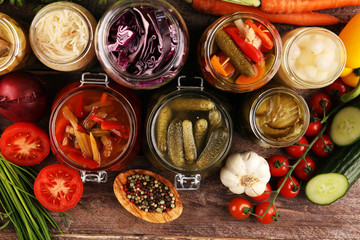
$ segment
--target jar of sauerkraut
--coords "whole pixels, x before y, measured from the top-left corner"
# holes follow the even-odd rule
[[[19,24],[19,23],[9,16],[5,14],[0,12],[0,76],[16,70],[20,70],[22,68],[31,64],[35,58],[33,57],[28,37],[28,34],[24,27]]]
[[[30,41],[32,49],[39,60],[48,67],[60,71],[78,71],[87,69],[93,65],[96,61],[93,39],[94,33],[97,23],[92,14],[85,8],[77,4],[70,2],[57,2],[48,5],[41,9],[36,15],[31,23],[30,32]]]
[[[188,31],[183,19],[173,6],[162,0],[143,0],[139,1],[120,1],[110,7],[100,20],[95,35],[95,45],[97,57],[106,73],[113,79],[124,86],[135,89],[153,89],[165,84],[171,80],[178,74],[185,62],[188,55],[189,41]]]

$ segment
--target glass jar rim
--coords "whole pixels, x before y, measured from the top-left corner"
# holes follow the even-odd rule
[[[250,126],[253,132],[257,139],[261,140],[269,146],[274,147],[284,147],[289,146],[294,144],[303,136],[307,129],[310,119],[310,112],[307,103],[303,97],[296,93],[296,91],[286,86],[280,86],[268,89],[261,93],[252,104],[249,116],[249,120]],[[285,141],[276,141],[265,137],[261,132],[257,126],[255,114],[256,114],[256,110],[259,106],[261,104],[262,100],[269,96],[273,94],[279,93],[279,92],[290,96],[294,98],[298,102],[302,112],[304,116],[304,123],[301,132],[295,137],[289,140]]]
[[[253,83],[249,84],[241,84],[241,85],[227,81],[225,80],[223,76],[214,69],[211,64],[209,64],[209,71],[219,80],[221,84],[225,86],[225,89],[232,89],[237,92],[244,92],[243,89],[250,89],[250,91],[255,90],[251,87],[260,83],[263,85],[270,81],[275,75],[280,66],[282,53],[282,44],[280,35],[274,25],[264,18],[259,15],[241,11],[226,15],[221,17],[213,23],[213,28],[209,34],[206,38],[205,45],[205,61],[209,63],[211,62],[210,59],[211,53],[211,49],[213,45],[216,32],[227,23],[240,18],[245,18],[249,19],[254,20],[261,23],[269,32],[272,36],[274,40],[274,54],[275,58],[274,62],[272,66],[265,74],[262,78]]]
[[[148,119],[146,123],[146,141],[148,142],[149,148],[152,153],[155,157],[156,161],[163,165],[167,169],[176,173],[189,174],[205,173],[210,170],[224,160],[230,149],[232,140],[233,130],[233,124],[229,112],[220,104],[220,100],[212,94],[201,89],[191,88],[184,88],[178,89],[159,98],[158,101],[149,114]],[[205,167],[192,170],[184,168],[178,167],[171,163],[163,157],[160,151],[157,146],[156,142],[155,133],[155,128],[156,122],[159,112],[165,104],[177,98],[185,97],[190,95],[192,96],[196,95],[200,97],[205,99],[209,99],[215,103],[216,109],[220,111],[222,117],[224,118],[227,129],[229,136],[224,148],[217,158]]]
[[[0,18],[0,25],[1,25],[8,30],[8,31],[11,35],[11,40],[12,38],[13,42],[12,46],[10,50],[9,56],[7,56],[5,60],[0,66],[0,72],[3,71],[14,62],[18,53],[20,49],[20,38],[15,28],[8,19],[4,18]],[[15,21],[14,19],[13,19],[9,16],[5,14],[4,15]]]
[[[281,65],[287,72],[291,74],[291,80],[295,82],[298,85],[303,87],[320,88],[329,85],[337,79],[340,75],[345,67],[347,55],[344,43],[342,41],[336,34],[329,30],[325,28],[319,27],[304,27],[292,30],[297,32],[296,36],[292,36],[284,42],[285,47],[283,47],[283,55]],[[337,71],[329,78],[319,82],[315,81],[306,81],[300,78],[293,69],[290,65],[288,59],[289,59],[290,51],[291,47],[300,39],[308,34],[312,33],[320,33],[325,35],[330,38],[339,48],[339,54],[340,58],[339,61],[339,67]]]
[[[137,126],[141,120],[137,119],[135,111],[128,99],[124,95],[118,91],[110,87],[102,85],[96,84],[87,84],[83,85],[74,88],[62,95],[60,99],[55,104],[51,113],[49,126],[50,142],[53,148],[65,163],[74,168],[79,170],[92,171],[102,171],[110,169],[118,164],[130,154],[134,146],[137,139],[137,135],[139,134]],[[122,105],[128,116],[129,122],[129,138],[125,148],[118,156],[108,163],[101,165],[95,169],[88,169],[85,167],[75,163],[69,159],[66,155],[61,149],[60,144],[56,138],[55,128],[56,120],[59,115],[59,112],[61,108],[68,100],[77,95],[87,91],[100,91],[105,92],[116,98],[118,102]]]
[[[94,37],[94,33],[91,22],[89,18],[83,11],[85,11],[90,14],[91,14],[88,10],[84,8],[80,5],[75,3],[59,1],[60,2],[55,2],[48,5],[41,9],[35,16],[31,24],[30,29],[29,35],[30,43],[34,53],[39,55],[43,59],[44,59],[51,64],[58,65],[63,65],[72,64],[76,63],[80,61],[87,55],[91,48]],[[35,29],[39,21],[44,18],[48,14],[55,11],[59,11],[60,10],[68,10],[72,12],[78,16],[86,26],[87,34],[88,36],[87,43],[79,54],[79,55],[74,57],[70,59],[58,60],[60,59],[54,59],[50,57],[39,48],[35,40]]]
[[[164,11],[168,19],[177,26],[176,28],[178,40],[179,43],[186,41],[186,46],[188,46],[188,31],[184,20],[180,14],[171,4],[166,1],[160,0],[142,0],[134,2],[127,2],[123,0],[115,3],[106,11],[100,20],[96,30],[96,34],[101,30],[107,30],[118,18],[122,11],[132,6],[147,5],[157,9],[160,9]],[[142,75],[130,74],[125,71],[122,71],[112,59],[110,53],[106,50],[108,33],[96,36],[95,41],[98,41],[95,47],[100,50],[96,52],[101,63],[103,60],[106,65],[110,66],[111,70],[122,76],[130,82],[137,83],[144,83],[153,81],[160,78],[171,69],[174,64],[184,55],[188,55],[188,50],[184,53],[182,44],[176,44],[175,54],[171,60],[164,67],[150,75]],[[182,31],[186,33],[187,37],[183,39]],[[165,4],[165,6],[157,5],[157,3]]]

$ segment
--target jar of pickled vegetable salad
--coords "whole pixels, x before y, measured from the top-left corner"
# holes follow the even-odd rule
[[[80,5],[75,3],[62,1],[53,3],[46,6],[37,13],[32,22],[30,28],[30,40],[31,46],[35,55],[43,64],[52,69],[59,71],[69,72],[74,71],[81,71],[88,69],[96,63],[95,49],[93,44],[94,38],[94,34],[97,23],[92,14],[86,9]]]
[[[233,128],[232,121],[225,100],[221,100],[212,93],[204,90],[202,78],[191,79],[193,84],[198,79],[198,84],[194,84],[190,86],[186,85],[186,80],[191,80],[181,76],[178,80],[178,85],[177,90],[153,96],[146,118],[145,123],[144,153],[154,166],[167,169],[178,174],[175,176],[175,185],[177,189],[195,189],[199,187],[201,177],[205,177],[215,172],[222,164],[229,151],[231,145]]]
[[[344,44],[338,36],[329,30],[318,27],[305,27],[295,29],[285,34],[282,39],[283,41],[283,49],[281,65],[277,74],[276,78],[290,86],[300,89],[305,89],[322,88],[331,84],[339,77],[345,66],[346,60],[346,50]]]
[[[35,58],[32,53],[29,41],[28,36],[27,28],[9,16],[5,14],[0,12],[0,76],[23,68],[30,65],[34,62]]]
[[[84,73],[80,82],[70,84],[64,87],[59,93],[52,107],[52,112],[50,117],[49,130],[51,146],[52,151],[59,161],[73,168],[81,171],[84,175],[84,179],[88,178],[85,172],[94,172],[103,173],[107,170],[121,170],[133,161],[140,148],[140,144],[139,140],[141,124],[141,109],[140,102],[136,95],[129,90],[115,83],[110,83],[106,74],[96,74]],[[88,177],[97,179],[96,175]]]
[[[280,66],[282,47],[280,35],[274,26],[269,22],[258,15],[242,12],[236,12],[219,18],[206,29],[201,38],[198,47],[198,61],[203,75],[207,81],[217,88],[228,91],[239,93],[252,91],[261,87],[271,80]]]
[[[96,32],[95,40],[97,57],[106,73],[112,78],[120,84],[133,89],[154,89],[167,83],[171,80],[179,73],[187,58],[189,46],[189,39],[187,27],[183,19],[173,6],[167,2],[162,0],[141,0],[139,1],[119,1],[110,7],[100,20]]]

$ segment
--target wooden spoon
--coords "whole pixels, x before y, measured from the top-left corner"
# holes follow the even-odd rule
[[[118,200],[124,208],[137,217],[146,221],[154,223],[162,223],[169,222],[176,219],[181,215],[183,208],[181,200],[179,195],[177,191],[172,184],[168,180],[161,176],[157,174],[147,170],[137,169],[133,169],[135,170],[130,170],[120,173],[116,178],[114,182],[114,192]],[[140,209],[133,203],[131,203],[127,197],[127,193],[124,191],[123,187],[127,182],[127,177],[135,174],[139,174],[148,175],[163,183],[164,185],[168,186],[170,191],[174,194],[175,200],[175,208],[174,208],[167,212],[157,213],[159,212],[146,212]]]

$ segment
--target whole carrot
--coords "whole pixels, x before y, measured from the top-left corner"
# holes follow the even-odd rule
[[[199,11],[209,14],[220,16],[240,11],[247,12],[259,15],[271,22],[274,23],[288,24],[304,26],[325,25],[331,25],[339,23],[340,21],[339,19],[331,15],[322,13],[312,12],[303,13],[281,14],[272,14],[263,12],[260,8],[245,6],[222,1],[220,0],[186,0],[187,2],[192,3],[193,8]]]
[[[261,0],[261,10],[268,13],[295,13],[308,12],[317,10],[335,8],[347,6],[355,6],[360,5],[360,0]]]

